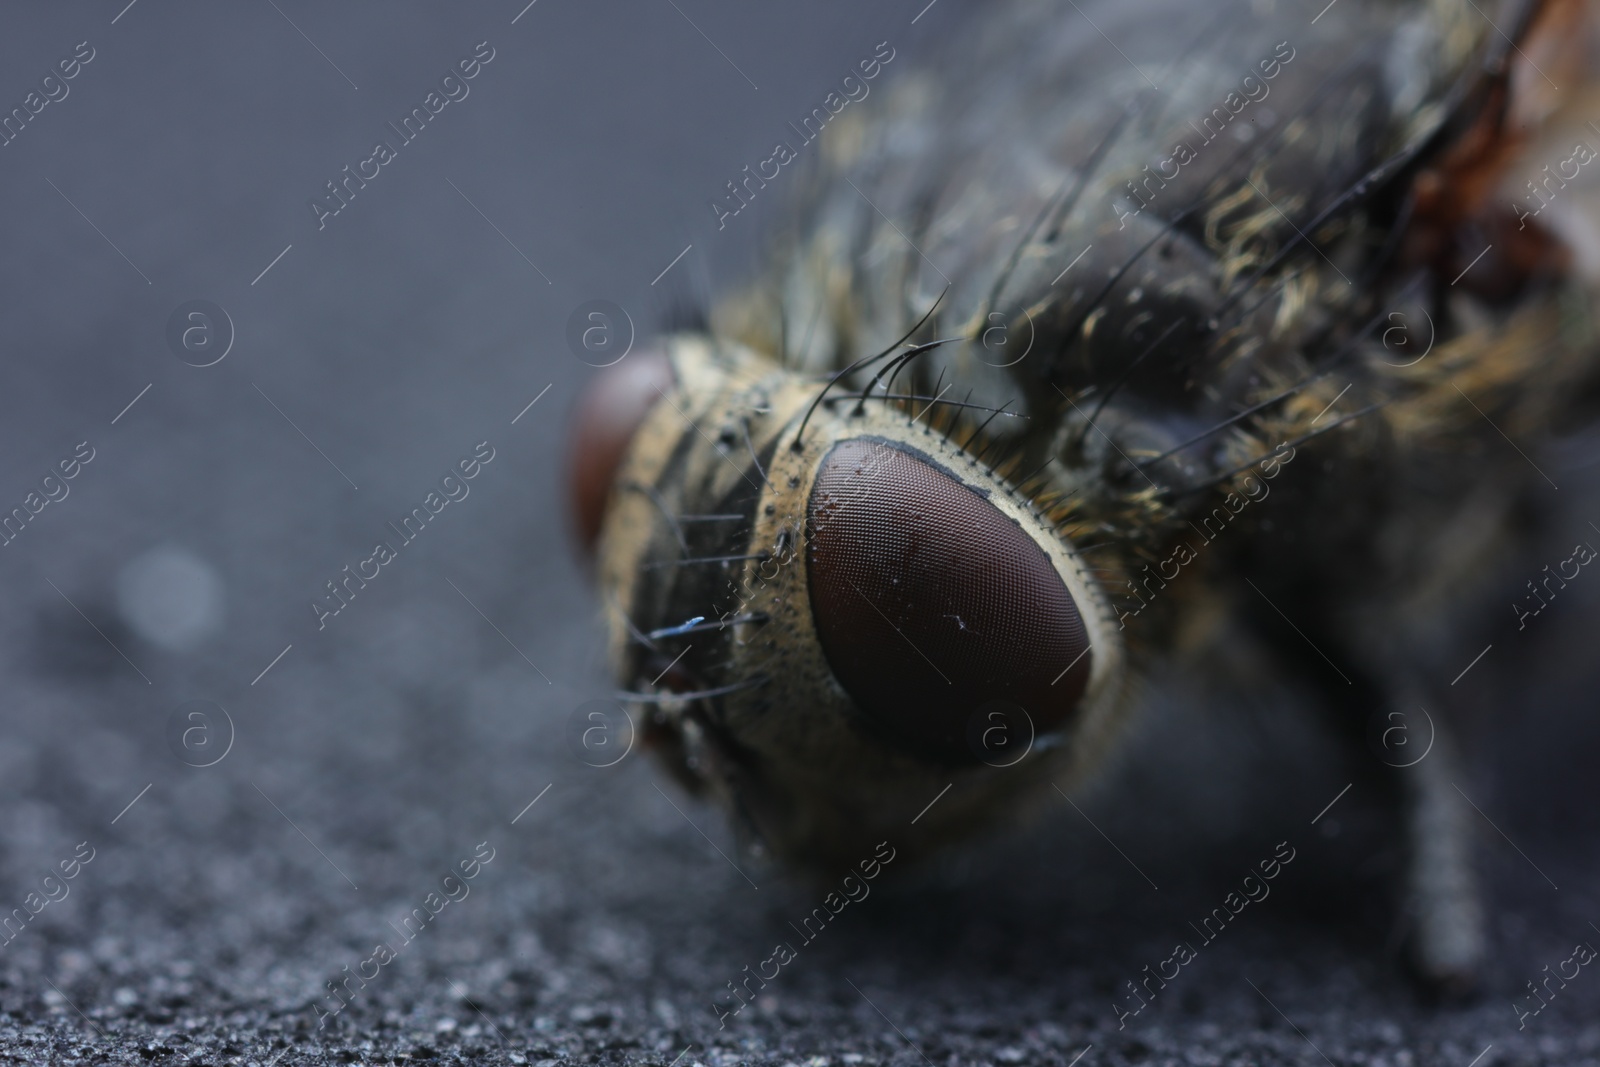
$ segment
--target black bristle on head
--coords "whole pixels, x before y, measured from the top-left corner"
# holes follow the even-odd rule
[[[897,341],[880,352],[857,360],[831,376],[808,408],[802,420],[791,449],[798,453],[803,447],[804,434],[810,419],[831,388],[841,380],[858,369],[889,356],[910,339],[934,315],[948,291],[948,286],[934,302],[926,313]]]
[[[944,433],[943,440],[948,443],[951,435],[960,420],[958,414],[951,417],[946,426]],[[969,403],[972,395],[972,390],[969,388],[962,403],[963,406]]]
[[[989,417],[982,422],[963,446],[966,450],[974,441],[981,436],[993,420],[1006,410],[1013,401],[1009,400],[1000,408],[993,410]],[[974,462],[981,463],[988,450],[994,442],[987,442],[983,446],[981,451],[974,456]]]

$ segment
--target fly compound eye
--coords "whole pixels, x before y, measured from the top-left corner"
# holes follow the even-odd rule
[[[674,387],[673,372],[668,358],[660,352],[642,352],[618,366],[608,369],[588,388],[580,400],[572,421],[568,467],[568,488],[571,511],[576,521],[578,539],[585,550],[593,550],[600,533],[611,485],[637,429],[661,395]]]
[[[1090,677],[1089,639],[1080,612],[1058,567],[1039,544],[981,491],[968,486],[922,455],[886,441],[861,438],[840,442],[822,460],[808,503],[807,573],[813,621],[831,671],[883,739],[920,755],[952,764],[997,763],[970,743],[974,717],[996,707],[1016,708],[1040,732],[1059,726],[1073,713]]]

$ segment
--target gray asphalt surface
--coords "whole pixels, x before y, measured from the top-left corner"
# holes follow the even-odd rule
[[[0,501],[17,506],[83,441],[94,456],[0,553],[4,701],[0,709],[0,908],[36,912],[0,950],[0,1057],[28,1063],[378,1063],[921,1064],[1578,1064],[1600,1059],[1600,976],[1586,968],[1520,1031],[1513,999],[1598,932],[1594,591],[1580,587],[1520,635],[1506,625],[1458,689],[1484,719],[1484,741],[1465,787],[1480,806],[1497,956],[1484,999],[1462,1008],[1424,1004],[1401,973],[1389,886],[1399,849],[1374,762],[1341,756],[1288,692],[1197,693],[1157,680],[1145,725],[1101,790],[852,905],[722,1029],[712,1002],[764,960],[830,887],[794,882],[736,850],[720,815],[681,796],[636,751],[611,768],[585,766],[570,753],[572,710],[606,692],[598,605],[569,546],[559,492],[564,416],[590,371],[566,347],[567,317],[588,299],[620,303],[643,335],[678,302],[746,272],[775,195],[718,231],[707,201],[885,38],[910,60],[964,15],[959,0],[756,6],[709,0],[639,4],[319,5],[298,0],[230,5],[114,1],[0,10],[0,100],[13,107],[84,40],[93,56],[0,154],[6,242],[0,287],[8,352],[0,395]],[[1112,1006],[1282,841],[1295,853],[1265,901],[1251,905],[1123,1029]],[[321,630],[311,603],[483,441],[494,459]],[[493,58],[323,226],[308,205],[482,43]],[[226,311],[186,349],[168,344],[168,319],[196,299]],[[325,986],[364,966],[382,941],[394,954],[341,1010]],[[1562,484],[1578,518],[1596,494],[1575,471]],[[399,925],[435,893],[427,925],[409,941]],[[473,879],[446,881],[447,868],[478,856]]]

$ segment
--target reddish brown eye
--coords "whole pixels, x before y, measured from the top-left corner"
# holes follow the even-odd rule
[[[580,543],[585,550],[592,550],[599,535],[612,482],[635,432],[662,393],[673,388],[673,374],[669,360],[661,352],[641,352],[602,373],[581,397],[572,419],[568,468],[569,499]]]
[[[1088,639],[1080,613],[1059,571],[1040,545],[988,499],[914,451],[887,441],[855,438],[836,445],[823,460],[809,499],[808,580],[813,617],[821,644],[834,675],[884,739],[943,762],[970,763],[979,758],[968,742],[974,715],[998,700],[1023,707],[1039,732],[1061,724],[1073,712],[1089,678]]]

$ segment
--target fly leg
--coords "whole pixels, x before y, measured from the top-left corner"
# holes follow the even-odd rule
[[[1412,765],[1400,768],[1407,854],[1404,882],[1405,906],[1411,920],[1410,952],[1412,965],[1425,983],[1444,996],[1458,997],[1470,993],[1477,984],[1486,954],[1485,915],[1474,862],[1472,806],[1454,783],[1461,777],[1458,751],[1448,723],[1435,720],[1433,744],[1427,755]]]

